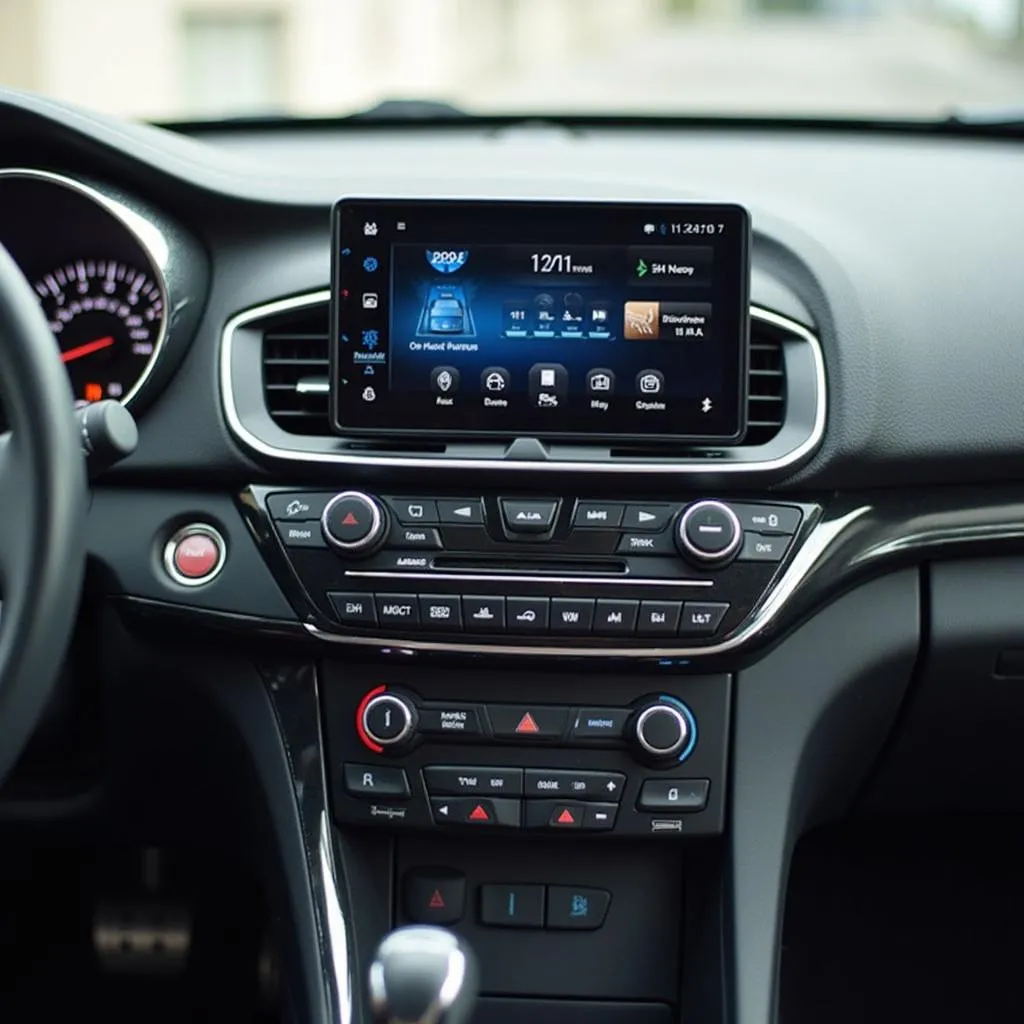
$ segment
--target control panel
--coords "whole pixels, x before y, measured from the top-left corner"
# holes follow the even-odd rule
[[[495,647],[663,653],[712,646],[743,627],[798,546],[816,511],[813,506],[696,498],[690,501],[608,501],[584,496],[486,495],[377,495],[360,490],[304,491],[252,488],[250,504],[260,509],[279,570],[291,576],[291,592],[311,601],[317,625],[341,636],[486,649]]]
[[[578,697],[583,688],[559,674],[548,686],[498,673],[448,673],[442,688],[422,669],[412,674],[390,672],[388,679],[354,692],[351,666],[345,666],[344,685],[324,685],[334,808],[341,822],[401,828],[461,830],[514,830],[541,833],[575,832],[632,836],[713,834],[721,830],[730,680],[723,676],[678,679],[672,687],[651,689],[651,679],[634,679],[617,688],[611,679],[586,680],[587,702]]]

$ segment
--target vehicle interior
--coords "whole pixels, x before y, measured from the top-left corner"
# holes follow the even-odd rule
[[[1024,1002],[1017,969],[1024,943],[1024,154],[1024,6],[1002,5],[1014,28],[996,42],[966,4],[840,4],[702,4],[643,4],[646,50],[627,53],[621,4],[575,7],[568,25],[589,34],[585,58],[552,48],[512,85],[436,88],[432,28],[401,0],[386,0],[427,70],[346,109],[123,108],[18,76],[18,49],[1,48],[0,195],[0,1019],[57,1020],[84,1009],[111,1022],[209,1020],[293,1024],[834,1024],[1021,1020]],[[759,45],[809,71],[772,107],[770,75],[729,82],[690,103],[683,87],[646,107],[642,89],[698,67],[695,39],[755,68]],[[808,64],[827,47],[863,58],[865,88],[837,99],[851,67]],[[1019,105],[967,108],[996,92],[949,86],[941,58]],[[216,21],[217,89],[234,89],[223,21]],[[898,52],[909,83],[878,70]]]

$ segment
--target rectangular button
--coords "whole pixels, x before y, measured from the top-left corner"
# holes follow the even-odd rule
[[[621,538],[617,548],[617,553],[624,554],[642,554],[657,555],[676,554],[676,548],[672,534],[668,532],[661,534],[649,534],[632,532],[624,534]]]
[[[274,520],[284,521],[319,520],[328,501],[334,496],[334,492],[320,492],[318,493],[277,493],[268,495],[266,500],[268,510]]]
[[[642,785],[638,806],[640,810],[669,810],[685,812],[695,812],[703,810],[707,803],[710,782],[706,779],[675,779],[658,778],[646,780]]]
[[[441,825],[459,825],[482,828],[493,827],[520,827],[521,801],[513,799],[500,799],[469,797],[436,797],[430,799],[431,809],[435,823]]]
[[[456,595],[424,595],[419,597],[420,622],[424,627],[443,629],[461,629],[461,605],[460,598]]]
[[[626,506],[621,525],[624,530],[659,532],[665,528],[675,511],[673,506],[658,504],[631,504]]]
[[[446,524],[481,525],[484,521],[482,503],[480,498],[461,500],[437,500],[439,523]]]
[[[746,531],[744,535],[743,545],[737,560],[745,561],[778,562],[782,560],[792,538],[785,536],[770,536]]]
[[[405,626],[417,626],[419,622],[418,598],[414,595],[400,594],[377,594],[375,600],[378,620],[381,627],[394,625]]]
[[[639,602],[635,600],[622,600],[598,599],[596,605],[596,609],[593,628],[594,632],[603,635],[630,635],[634,633],[639,611]]]
[[[360,625],[375,626],[377,621],[373,595],[364,593],[340,593],[330,592],[328,597],[336,613],[339,622],[346,625]]]
[[[491,596],[463,596],[462,602],[464,621],[467,629],[480,632],[499,632],[505,629],[505,605],[503,597]]]
[[[649,636],[660,635],[675,635],[677,630],[682,611],[682,602],[666,601],[642,601],[640,609],[637,627],[637,634]]]
[[[430,795],[481,795],[519,797],[523,790],[523,768],[497,768],[482,766],[428,766],[423,768],[425,784]]]
[[[480,920],[482,924],[499,927],[543,928],[545,917],[545,886],[522,884],[517,885],[485,884],[480,888]]]
[[[583,634],[590,633],[592,629],[595,607],[595,599],[553,598],[551,605],[551,632],[566,634]]]
[[[392,529],[387,543],[389,547],[401,549],[440,550],[442,546],[441,538],[438,530],[434,527],[403,526],[397,523]]]
[[[612,898],[608,891],[600,889],[566,886],[548,886],[547,898],[546,926],[551,929],[572,930],[595,930],[601,927],[604,922]]]
[[[586,813],[586,805],[581,802],[546,800],[525,800],[525,827],[570,831],[582,829]]]
[[[406,498],[389,498],[388,503],[394,512],[399,523],[406,525],[430,525],[438,523],[438,512],[436,502],[432,499]]]
[[[765,505],[740,505],[730,503],[730,506],[739,519],[743,530],[772,534],[792,535],[796,533],[802,520],[802,514],[799,509],[785,506]]]
[[[585,708],[577,709],[570,736],[575,740],[616,740],[621,739],[625,725],[631,713],[628,709],[618,708]]]
[[[558,500],[519,500],[502,498],[499,502],[505,526],[510,532],[526,534],[541,534],[549,532],[554,524],[559,504]]]
[[[621,504],[595,501],[582,501],[577,504],[573,521],[574,528],[616,528],[620,525],[625,507]]]
[[[465,900],[466,880],[463,874],[453,869],[441,868],[417,868],[406,872],[403,881],[403,901],[406,915],[412,922],[428,924],[452,924],[460,920],[463,915]]]
[[[560,797],[576,800],[596,799],[611,802],[619,799],[625,783],[625,774],[614,772],[581,771],[566,769],[529,769],[525,770],[524,792],[527,797]]]
[[[483,732],[478,708],[472,705],[450,704],[428,704],[420,707],[418,725],[418,732],[435,735],[454,735],[477,736]]]
[[[569,708],[543,705],[487,705],[487,712],[495,737],[529,740],[536,739],[560,739],[565,732],[569,716]]]
[[[586,808],[583,826],[584,831],[600,831],[611,830],[614,826],[619,805],[608,803],[589,803]]]
[[[550,599],[539,597],[506,597],[506,620],[508,632],[517,632],[534,633],[547,631],[549,625]]]
[[[711,636],[715,634],[729,609],[730,605],[724,602],[685,602],[679,628],[679,636]]]
[[[303,522],[276,522],[275,527],[278,534],[285,546],[296,548],[326,548],[326,543],[323,538],[319,521],[305,521]]]
[[[373,799],[407,799],[410,795],[409,783],[404,769],[394,767],[344,763],[345,788],[351,795]]]

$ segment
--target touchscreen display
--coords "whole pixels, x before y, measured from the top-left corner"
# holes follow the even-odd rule
[[[749,216],[741,206],[718,204],[642,204],[598,202],[463,201],[345,199],[333,212],[332,411],[335,430],[343,434],[537,437],[554,438],[738,441],[744,431],[748,334]]]

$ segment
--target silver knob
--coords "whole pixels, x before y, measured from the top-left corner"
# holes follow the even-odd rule
[[[649,755],[658,759],[667,759],[679,754],[690,740],[690,726],[685,715],[678,709],[668,704],[656,703],[647,707],[640,712],[635,722],[634,732],[637,743]]]
[[[737,552],[743,541],[742,526],[737,516],[729,506],[717,500],[703,500],[690,505],[679,518],[677,529],[677,542],[681,552],[687,559],[705,565],[726,562]]]
[[[363,492],[345,491],[332,498],[325,507],[321,519],[321,527],[325,540],[341,553],[350,555],[371,553],[383,542],[387,527],[384,510],[376,500]]]
[[[415,711],[409,701],[393,693],[384,693],[375,697],[368,702],[362,712],[362,726],[367,736],[382,747],[393,747],[402,744],[414,729],[415,721]]]

